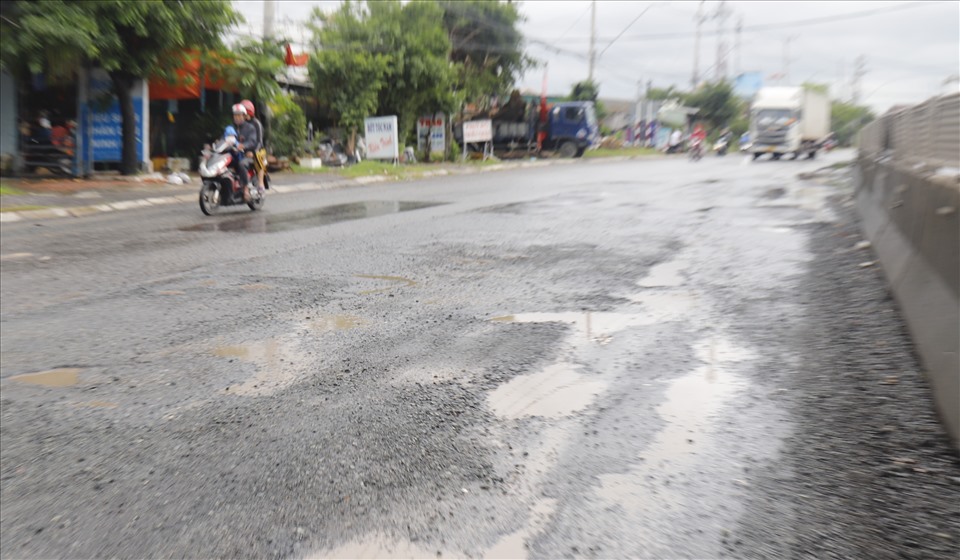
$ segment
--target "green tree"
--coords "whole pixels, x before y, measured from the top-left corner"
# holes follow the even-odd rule
[[[290,94],[280,92],[268,104],[272,114],[272,128],[271,145],[275,154],[284,155],[299,155],[306,140],[307,129],[305,113]]]
[[[476,101],[493,96],[506,96],[524,71],[533,65],[533,60],[526,55],[523,48],[523,37],[519,27],[523,19],[515,4],[491,0],[441,0],[439,4],[443,12],[443,25],[451,45],[450,59],[457,67],[456,89],[465,100]]]
[[[411,139],[416,120],[420,115],[442,111],[449,112],[455,105],[454,85],[456,67],[449,62],[450,43],[442,26],[442,11],[436,2],[410,2],[405,5],[396,0],[360,4],[346,1],[338,11],[330,15],[314,12],[314,40],[319,49],[314,67],[319,73],[313,79],[317,82],[335,75],[347,80],[347,88],[358,97],[366,116],[394,114],[398,116],[401,143]],[[342,121],[348,112],[348,100],[335,109]],[[344,75],[355,72],[364,74],[364,80]],[[376,96],[376,104],[370,103],[371,95]],[[351,124],[359,125],[354,118],[348,118]]]
[[[99,66],[108,72],[121,109],[123,142],[121,172],[129,175],[137,172],[134,104],[131,89],[136,79],[157,76],[173,81],[182,59],[174,54],[196,47],[202,51],[220,45],[220,32],[241,19],[228,0],[197,0],[186,2],[103,0],[72,2],[61,0],[32,1],[14,0],[4,3],[0,29],[3,38],[1,52],[4,68],[24,68],[32,72],[44,72],[55,77],[72,74],[77,68]]]
[[[601,120],[606,116],[606,110],[602,103],[598,100],[599,88],[595,82],[588,80],[584,80],[573,85],[569,99],[572,101],[593,101],[598,121]]]
[[[647,92],[645,97],[649,100],[659,100],[663,101],[676,98],[681,98],[686,96],[672,85],[666,88],[661,88],[651,87]]]
[[[860,106],[840,101],[833,101],[831,107],[831,124],[833,131],[836,135],[837,142],[842,146],[850,146],[856,134],[862,127],[875,119],[875,116],[868,107]]]
[[[282,91],[275,77],[284,69],[283,42],[247,39],[227,50],[223,50],[215,56],[205,59],[205,65],[224,78],[226,82],[237,88],[240,95],[245,98],[265,101],[274,99]]]
[[[722,82],[707,83],[696,91],[686,96],[685,105],[699,109],[697,116],[698,120],[706,121],[710,130],[715,130],[728,127],[741,111],[741,103],[735,96],[731,85],[726,81]]]
[[[829,95],[829,84],[809,82],[805,82],[801,85],[804,89],[816,92],[825,95]]]

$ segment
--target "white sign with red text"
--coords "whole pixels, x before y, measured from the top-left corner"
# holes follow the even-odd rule
[[[488,119],[486,120],[468,121],[463,123],[463,139],[464,143],[475,143],[488,142],[492,141],[493,136],[492,129],[492,121]]]
[[[398,131],[398,123],[397,116],[385,116],[383,117],[373,117],[365,119],[365,140],[367,148],[367,158],[372,159],[380,159],[397,160],[399,156]]]

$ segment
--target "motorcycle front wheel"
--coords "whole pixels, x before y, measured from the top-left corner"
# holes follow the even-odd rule
[[[220,191],[217,185],[209,183],[204,183],[200,189],[199,198],[199,204],[203,213],[208,216],[213,215],[219,209],[220,203]]]

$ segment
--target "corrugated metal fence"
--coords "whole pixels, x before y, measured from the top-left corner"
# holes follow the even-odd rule
[[[861,156],[876,157],[882,154],[891,156],[895,161],[907,163],[922,163],[933,166],[960,167],[960,93],[930,99],[921,104],[880,118],[864,127],[860,134],[859,148]]]

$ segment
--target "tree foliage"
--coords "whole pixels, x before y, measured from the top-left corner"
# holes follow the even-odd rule
[[[205,58],[205,65],[215,74],[222,76],[228,84],[236,87],[241,97],[260,100],[271,100],[281,93],[276,77],[284,68],[283,42],[247,39],[233,46],[229,50],[225,49],[216,56]]]
[[[699,109],[697,119],[706,122],[710,130],[722,129],[729,126],[742,110],[742,103],[735,97],[732,86],[727,82],[719,82],[707,83],[694,92],[685,96],[685,105]]]
[[[127,175],[137,171],[134,107],[130,91],[135,79],[156,76],[172,80],[182,61],[176,54],[186,49],[199,48],[203,50],[220,45],[220,32],[241,19],[227,0],[195,0],[188,2],[93,0],[83,2],[14,0],[4,3],[0,28],[3,38],[0,54],[4,69],[25,68],[32,72],[44,72],[54,78],[72,74],[77,68],[99,66],[108,72],[121,107],[123,138],[121,171]]]
[[[439,4],[443,13],[443,25],[451,45],[450,61],[457,65],[456,88],[465,100],[476,101],[489,96],[506,96],[524,71],[533,65],[533,60],[524,54],[523,37],[518,25],[524,21],[515,4],[491,0],[441,0]]]
[[[319,50],[312,59],[311,74],[318,91],[329,100],[342,125],[351,128],[361,126],[364,117],[376,115],[398,115],[401,142],[406,141],[412,134],[416,120],[421,114],[452,110],[455,105],[455,66],[449,62],[450,43],[441,24],[442,12],[436,2],[411,2],[404,5],[395,0],[362,4],[346,1],[337,12],[327,15],[315,10],[313,17],[314,40]]]
[[[842,146],[850,146],[857,132],[865,125],[874,120],[875,116],[868,107],[860,106],[845,102],[839,101],[833,101],[831,107],[831,123],[832,129],[836,136],[837,142]]]
[[[268,104],[272,114],[272,136],[271,143],[274,154],[283,155],[299,155],[306,140],[307,129],[306,118],[303,110],[295,101],[291,95],[284,93],[278,93]]]

